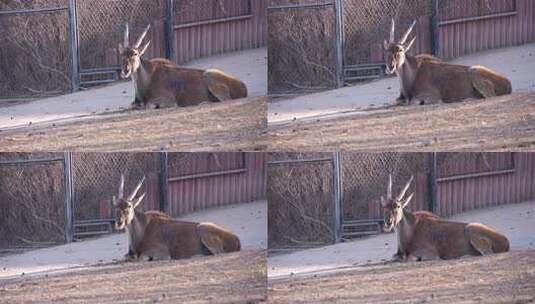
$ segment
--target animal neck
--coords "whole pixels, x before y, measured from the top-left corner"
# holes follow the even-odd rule
[[[398,75],[401,87],[404,94],[407,99],[409,96],[408,92],[410,92],[414,85],[417,73],[418,66],[416,60],[413,56],[406,54],[405,56],[405,60],[401,67],[397,69],[396,74]]]
[[[132,252],[137,253],[137,248],[143,238],[147,220],[144,212],[139,211],[135,211],[134,218],[127,226],[126,228],[128,235],[129,244],[129,248]]]
[[[132,74],[135,90],[136,99],[140,100],[144,100],[145,94],[151,80],[149,72],[151,68],[151,64],[149,60],[141,59],[140,66],[135,73]]]
[[[403,209],[403,215],[401,220],[395,228],[396,233],[398,241],[398,248],[402,253],[406,250],[411,240],[413,234],[414,228],[415,218],[413,214],[409,211]]]

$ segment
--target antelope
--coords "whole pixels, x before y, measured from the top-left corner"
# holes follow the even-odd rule
[[[390,75],[396,74],[400,82],[401,94],[397,100],[398,104],[406,103],[410,105],[414,99],[422,104],[427,102],[432,103],[441,102],[448,103],[457,102],[467,99],[480,99],[511,94],[512,86],[509,79],[483,66],[465,66],[445,63],[438,58],[427,54],[412,56],[408,53],[417,38],[415,37],[407,44],[408,38],[417,22],[415,20],[399,41],[395,43],[395,22],[392,20],[389,42],[384,41],[386,73]]]
[[[381,195],[381,202],[384,214],[384,225],[383,229],[387,232],[394,230],[396,234],[398,246],[397,253],[393,256],[394,260],[405,261],[417,261],[443,259],[453,259],[468,255],[473,256],[478,256],[509,251],[509,241],[505,236],[494,229],[479,223],[463,223],[444,220],[432,213],[424,211],[411,212],[405,209],[413,197],[414,192],[405,199],[405,195],[413,180],[412,176],[408,182],[396,198],[392,198],[392,178],[390,174],[386,199]]]
[[[154,108],[178,106],[182,107],[197,105],[205,101],[218,102],[247,97],[247,87],[243,82],[232,76],[216,69],[201,70],[181,67],[169,60],[161,58],[149,60],[142,58],[151,43],[150,40],[142,46],[141,45],[150,28],[150,23],[133,46],[129,45],[129,28],[127,23],[126,26],[123,44],[119,44],[118,50],[122,58],[121,78],[125,79],[132,78],[135,92],[135,98],[132,104],[134,108],[145,108],[149,106]]]
[[[240,251],[241,247],[239,238],[230,231],[211,223],[205,222],[201,223],[180,221],[173,218],[164,213],[156,211],[150,211],[144,212],[136,209],[144,199],[145,193],[135,198],[145,180],[144,176],[127,198],[124,197],[124,176],[122,174],[117,197],[113,196],[112,200],[115,211],[115,229],[120,230],[126,230],[128,235],[128,252],[125,256],[127,260],[142,260],[146,261],[157,260],[182,259],[189,258],[196,255],[213,255],[231,252]]]

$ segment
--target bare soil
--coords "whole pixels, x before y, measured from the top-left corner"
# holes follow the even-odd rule
[[[265,96],[217,103],[206,103],[196,107],[135,111],[126,111],[121,113],[107,114],[61,123],[47,123],[10,130],[0,131],[0,145],[3,152],[16,151],[61,151],[65,150],[86,151],[145,151],[168,150],[195,151],[264,150],[265,146],[261,139],[267,125],[266,113],[267,109]]]
[[[270,303],[459,303],[535,303],[535,251],[520,251],[483,257],[473,257],[456,260],[406,263],[390,263],[383,265],[356,268],[335,273],[271,280],[268,284],[268,297]]]
[[[8,280],[0,281],[0,303],[167,303],[259,303],[266,301],[266,251],[243,251],[243,252],[210,257],[197,257],[186,260],[158,262],[128,263],[124,262],[99,266],[90,267],[61,274],[24,277]]]
[[[521,93],[484,100],[472,100],[454,104],[445,104],[418,106],[398,106],[379,111],[373,111],[363,114],[341,117],[299,121],[269,126],[268,139],[268,150],[301,151],[325,151],[340,150],[363,151],[475,151],[533,150],[535,146],[535,93]]]

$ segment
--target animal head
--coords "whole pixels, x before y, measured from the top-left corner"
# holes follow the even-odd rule
[[[412,199],[414,195],[414,192],[406,198],[404,198],[406,193],[410,186],[412,182],[414,177],[412,176],[405,186],[396,198],[393,198],[392,193],[392,177],[390,174],[387,190],[387,194],[386,199],[381,195],[381,204],[383,209],[384,219],[384,230],[389,232],[393,229],[399,224],[403,217],[403,210],[409,203]]]
[[[130,77],[134,73],[138,70],[141,64],[141,58],[149,47],[151,41],[150,40],[141,48],[141,44],[143,41],[150,28],[150,24],[149,24],[133,46],[130,46],[129,39],[129,28],[128,23],[126,25],[123,44],[119,44],[119,51],[121,55],[122,62],[121,73],[121,77],[126,79]]]
[[[133,221],[135,214],[135,208],[140,205],[143,200],[146,194],[144,193],[136,199],[137,192],[139,191],[145,179],[145,177],[142,178],[133,191],[126,199],[124,196],[124,175],[121,175],[121,178],[117,198],[115,195],[112,199],[115,212],[115,226],[117,230],[122,230]]]
[[[399,70],[405,62],[406,58],[406,53],[410,50],[416,40],[416,36],[407,44],[406,42],[415,25],[417,24],[415,20],[403,36],[399,41],[400,42],[395,42],[395,22],[392,18],[392,22],[389,41],[385,40],[384,43],[384,52],[386,67],[386,74],[392,74]]]

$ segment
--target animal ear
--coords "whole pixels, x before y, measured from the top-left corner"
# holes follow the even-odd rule
[[[405,52],[408,52],[412,47],[416,39],[416,37],[414,37],[405,48]]]
[[[146,194],[147,193],[143,193],[137,200],[134,204],[133,208],[135,209],[143,200]]]
[[[140,52],[140,56],[143,56],[144,54],[147,50],[151,42],[150,39],[145,45]]]
[[[402,207],[403,208],[405,208],[410,202],[414,196],[414,193],[410,193],[412,194],[403,202]]]

